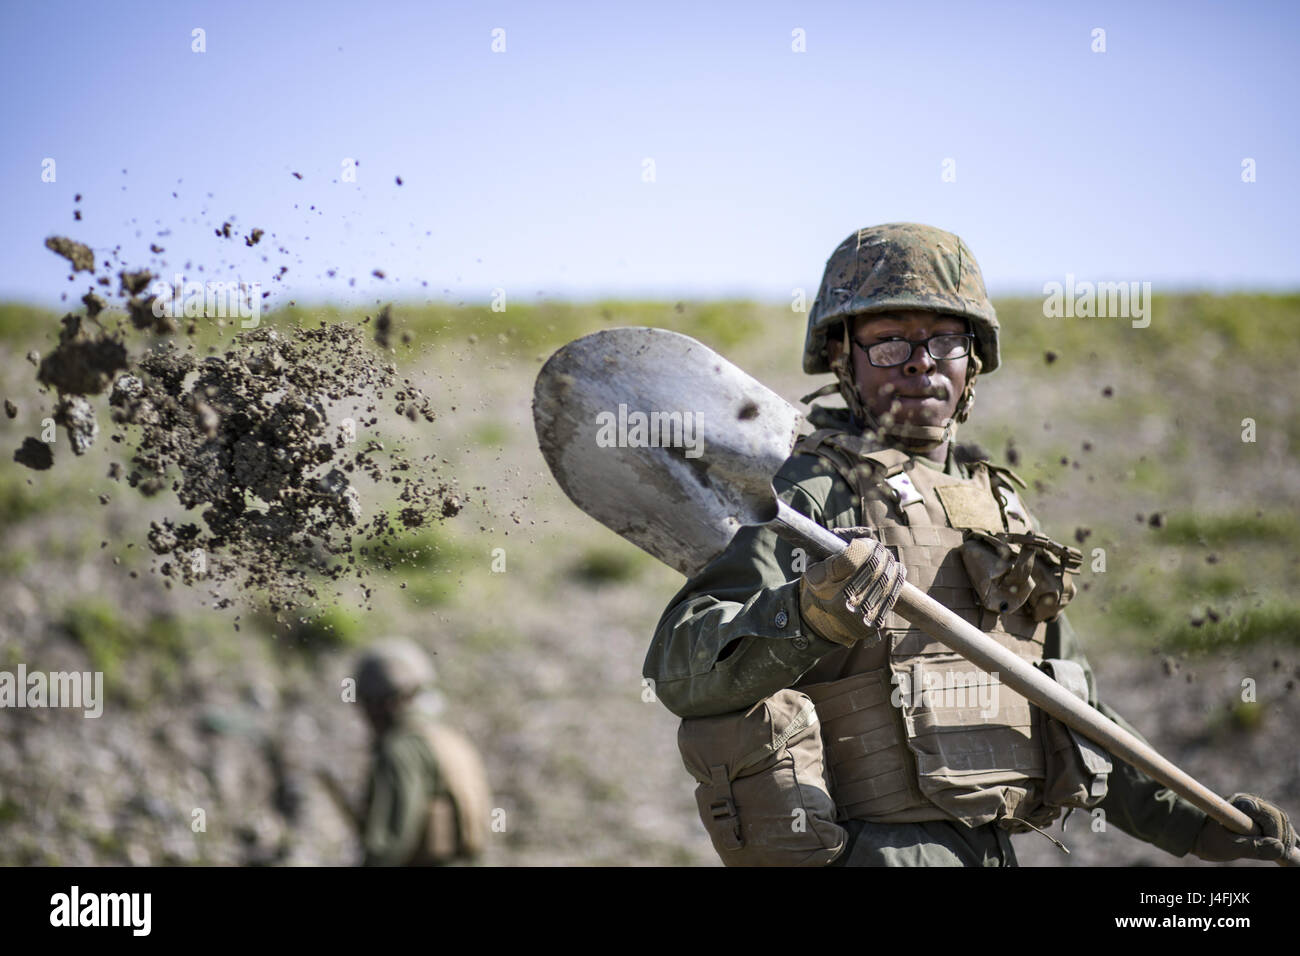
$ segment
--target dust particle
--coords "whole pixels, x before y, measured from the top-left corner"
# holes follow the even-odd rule
[[[54,414],[54,421],[65,428],[73,453],[80,457],[92,446],[99,431],[94,409],[90,402],[78,395],[72,395],[64,398],[56,407]]]
[[[88,246],[65,237],[50,237],[45,240],[45,246],[66,259],[72,264],[74,272],[85,271],[94,272],[94,253]]]
[[[85,305],[88,317],[95,318],[106,306],[106,302],[92,291],[89,291],[82,297],[81,302]]]
[[[119,274],[122,291],[127,294],[134,296],[146,289],[154,277],[148,270],[140,270],[136,272],[129,272],[123,269]]]
[[[97,394],[105,390],[115,373],[126,369],[127,355],[124,343],[109,335],[86,336],[82,329],[80,317],[69,314],[63,318],[58,347],[39,362],[37,376],[41,384],[55,387],[60,393],[82,395]]]
[[[24,439],[22,446],[14,452],[13,460],[34,470],[47,470],[53,465],[53,456],[49,445],[34,438],[29,437]]]
[[[390,348],[392,327],[391,306],[386,304],[375,319],[374,341],[383,349]]]

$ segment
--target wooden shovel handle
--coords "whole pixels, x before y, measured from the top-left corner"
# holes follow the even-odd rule
[[[1181,795],[1233,832],[1249,835],[1259,832],[1253,820],[1113,721],[1065,689],[1060,684],[909,583],[904,585],[893,611],[985,671],[996,674],[1002,682],[1048,713],[1115,755]],[[847,544],[835,534],[778,500],[778,514],[773,523],[777,531],[787,538],[797,538],[804,547],[824,557],[843,550]],[[1288,857],[1278,861],[1279,865],[1300,865],[1300,848],[1292,848]]]

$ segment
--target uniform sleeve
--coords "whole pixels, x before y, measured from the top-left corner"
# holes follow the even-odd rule
[[[383,744],[378,753],[372,775],[362,835],[365,865],[380,866],[395,866],[407,864],[415,854],[426,823],[430,796],[426,765],[418,740],[410,736],[402,736]]]
[[[682,717],[710,716],[743,709],[793,683],[827,653],[841,647],[805,629],[800,618],[799,583],[802,569],[815,558],[799,559],[792,546],[765,527],[742,527],[724,552],[678,592],[660,620],[645,661],[643,675],[653,681],[655,694],[671,712]],[[794,471],[784,468],[773,482],[779,497],[796,510],[825,525],[825,507],[833,479],[805,456],[794,456]],[[810,480],[798,480],[802,468]]]
[[[1107,823],[1112,823],[1124,832],[1179,857],[1190,851],[1207,816],[1202,810],[1133,766],[1111,755],[1114,770],[1108,777],[1108,793],[1100,805]],[[1077,636],[1063,612],[1055,623],[1049,624],[1046,651],[1048,656],[1076,661],[1085,670],[1090,704],[1107,717],[1146,743],[1145,738],[1119,714],[1099,699],[1094,675]]]

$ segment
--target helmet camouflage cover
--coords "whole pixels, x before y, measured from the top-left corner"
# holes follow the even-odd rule
[[[810,312],[803,358],[803,370],[811,375],[830,371],[826,348],[827,332],[850,316],[900,310],[930,310],[961,316],[969,320],[983,375],[992,371],[999,365],[998,322],[977,263],[969,248],[957,235],[933,227],[914,223],[892,223],[861,229],[842,242],[828,259],[819,292]]]

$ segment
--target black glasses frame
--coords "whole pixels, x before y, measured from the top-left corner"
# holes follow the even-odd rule
[[[936,334],[922,340],[913,341],[899,337],[893,337],[865,346],[853,338],[852,344],[864,352],[872,366],[881,368],[896,367],[910,361],[917,345],[924,345],[928,354],[936,361],[945,361],[959,359],[970,354],[974,337],[971,332],[947,332]],[[871,355],[873,348],[893,342],[907,342],[911,347],[906,357],[899,362],[891,363],[877,362]],[[958,337],[965,339],[966,347],[962,353],[955,355],[939,356],[934,354],[931,343],[936,339]]]

